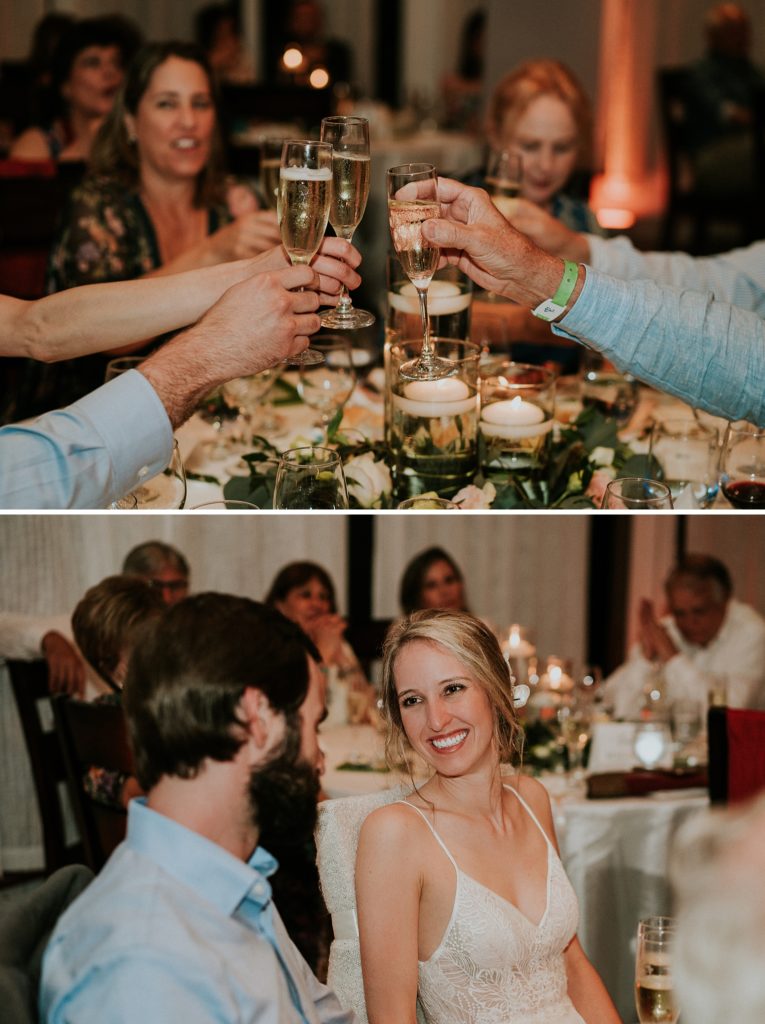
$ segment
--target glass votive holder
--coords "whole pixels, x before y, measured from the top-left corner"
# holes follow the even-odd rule
[[[397,509],[404,510],[427,511],[458,510],[459,506],[447,499],[439,497],[422,495],[406,499],[398,503]]]
[[[428,289],[428,310],[431,327],[431,334],[440,337],[466,340],[470,338],[471,311],[473,292],[473,282],[455,266],[447,266],[436,272]],[[395,334],[403,338],[414,338],[421,333],[421,315],[417,290],[403,270],[396,254],[389,254],[387,261],[387,295],[386,334]]]
[[[463,487],[471,483],[477,470],[478,401],[478,378],[479,348],[464,340],[436,336],[432,339],[436,356],[451,360],[457,370],[452,376],[431,381],[412,381],[401,378],[399,371],[401,365],[418,356],[422,346],[422,340],[404,340],[390,345],[387,385],[390,422],[386,434],[391,455],[394,491],[399,501],[433,491],[441,497],[451,498]]]
[[[543,460],[551,439],[555,413],[555,374],[547,368],[506,361],[498,368],[496,374],[481,379],[480,448],[480,462],[485,472],[513,471],[530,467]]]

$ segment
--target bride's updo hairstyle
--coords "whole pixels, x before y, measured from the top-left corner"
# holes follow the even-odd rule
[[[419,641],[437,645],[453,656],[464,666],[467,675],[478,683],[487,695],[494,714],[494,738],[500,762],[509,763],[520,761],[523,733],[514,706],[510,670],[495,636],[483,622],[468,613],[441,609],[428,609],[415,612],[393,624],[388,632],[383,648],[381,703],[387,729],[385,747],[386,760],[392,768],[400,761],[402,754],[410,749],[402,721],[395,681],[396,662],[403,649],[412,642]]]

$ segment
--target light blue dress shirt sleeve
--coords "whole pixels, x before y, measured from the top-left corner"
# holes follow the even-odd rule
[[[555,333],[599,350],[621,370],[627,370],[643,381],[682,399],[691,405],[732,420],[741,419],[765,426],[765,325],[758,315],[714,299],[710,295],[642,280],[620,281],[589,268],[583,290],[570,312],[552,328]]]
[[[707,257],[694,257],[682,252],[639,252],[625,235],[607,239],[588,234],[590,253],[589,264],[595,269],[624,280],[649,279],[661,284],[672,285],[702,292],[711,292],[716,299],[765,316],[765,242],[760,242],[719,255]]]
[[[145,377],[132,369],[67,408],[49,413],[30,423],[10,425],[0,428],[0,508],[103,508],[164,468],[172,455],[172,428],[161,401]]]

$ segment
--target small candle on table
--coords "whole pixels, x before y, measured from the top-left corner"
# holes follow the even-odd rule
[[[552,427],[552,419],[546,420],[544,410],[537,405],[524,399],[518,395],[513,398],[488,403],[482,408],[481,419],[483,432],[488,435],[512,438],[519,438],[537,436],[546,432]]]
[[[430,381],[412,381],[403,388],[403,396],[395,396],[394,401],[409,415],[432,417],[447,415],[459,415],[476,408],[477,396],[471,393],[467,384],[458,378],[448,377]]]
[[[520,635],[520,626],[516,624],[511,625],[508,639],[509,655],[510,658],[530,658],[535,652],[535,647]]]

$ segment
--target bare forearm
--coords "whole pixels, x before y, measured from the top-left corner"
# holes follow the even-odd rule
[[[567,962],[568,994],[575,1007],[587,1024],[621,1024],[621,1020],[608,993],[599,976],[581,951],[574,964]]]
[[[0,351],[4,355],[19,355],[50,362],[116,348],[186,326],[194,322],[230,287],[257,269],[252,260],[244,260],[176,276],[171,282],[148,278],[132,281],[83,286],[51,295],[35,302],[19,303],[4,298],[0,307]]]

